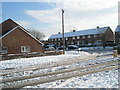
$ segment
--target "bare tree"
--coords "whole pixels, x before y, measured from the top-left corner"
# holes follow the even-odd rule
[[[28,30],[35,38],[39,40],[43,40],[45,36],[46,35],[42,32],[40,32],[34,29],[28,29]]]

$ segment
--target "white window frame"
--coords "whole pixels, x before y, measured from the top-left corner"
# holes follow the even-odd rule
[[[65,39],[68,40],[67,36]]]
[[[95,39],[97,36],[95,33],[94,35]]]
[[[77,35],[77,39],[80,39],[79,35],[78,37]]]
[[[102,37],[102,34],[100,34],[100,37]]]
[[[75,37],[72,38],[75,39]]]
[[[29,46],[21,46],[21,52],[30,52],[31,51],[31,47]],[[29,48],[29,50],[26,49]],[[24,47],[24,51],[23,49]]]
[[[82,36],[83,39],[85,39],[85,36]]]
[[[2,47],[2,49],[1,53],[4,54],[8,53],[8,48],[6,47]],[[5,48],[7,50],[2,50]]]
[[[91,38],[91,35],[88,35],[88,38]]]
[[[71,44],[74,44],[74,42],[71,42]]]
[[[81,42],[77,41],[77,45],[80,45],[80,43]]]

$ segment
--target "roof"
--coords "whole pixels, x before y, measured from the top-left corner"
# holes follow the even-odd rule
[[[109,30],[107,29],[111,27],[100,27],[102,28],[97,28],[85,30],[72,32],[68,32],[63,35],[66,37],[72,37],[79,36],[88,35],[97,34],[101,34],[106,32],[106,30]],[[62,34],[54,34],[50,36],[49,39],[60,38],[62,38]]]
[[[18,26],[23,27],[21,26],[11,19],[10,18],[6,20],[0,24],[0,25],[2,28],[2,35],[6,34],[8,32],[14,28]],[[26,29],[25,30],[28,32]],[[6,27],[7,25],[7,29]]]
[[[1,39],[8,35],[12,32],[18,28],[19,28],[29,35],[31,37],[41,44],[43,45],[43,43],[38,40],[33,36],[26,30],[20,26],[17,26],[2,36],[0,38]]]
[[[119,24],[116,28],[115,32],[120,32],[120,26]]]
[[[2,35],[6,34],[8,32],[12,29],[16,27],[17,26],[19,25],[13,21],[13,20],[9,18],[9,19],[6,20],[0,24],[2,31]],[[7,27],[6,28],[6,26],[7,26]]]
[[[2,36],[0,38],[1,39],[8,35],[10,33],[18,28],[20,26],[18,26],[14,28]]]

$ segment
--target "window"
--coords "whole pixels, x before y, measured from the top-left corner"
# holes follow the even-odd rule
[[[58,44],[60,47],[60,42]]]
[[[57,38],[53,39],[56,41],[57,41]]]
[[[21,46],[21,52],[30,52],[30,46]]]
[[[69,46],[69,42],[65,42],[68,44]]]
[[[75,37],[72,38],[75,39]]]
[[[7,47],[2,47],[2,51],[1,49],[0,51],[2,54],[6,54],[8,51]]]
[[[100,34],[100,37],[102,37],[102,34]]]
[[[94,35],[94,37],[97,37],[97,35]]]
[[[80,41],[79,44],[84,45],[85,43],[85,41]]]
[[[85,36],[82,36],[83,39],[85,39]]]
[[[74,42],[71,42],[71,44],[74,44]]]
[[[80,39],[79,35],[78,37],[77,35],[77,39]]]
[[[88,34],[88,38],[91,38],[90,34],[89,36]]]
[[[76,43],[78,46],[80,44],[78,40]]]
[[[67,36],[66,39],[67,40],[68,40]]]

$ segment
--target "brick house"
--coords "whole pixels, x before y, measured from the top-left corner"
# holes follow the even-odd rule
[[[68,32],[64,34],[65,38],[65,45],[90,45],[97,44],[101,45],[99,44],[104,44],[110,41],[114,41],[114,36],[113,32],[110,27],[100,27],[102,28],[96,27],[98,28],[85,30],[79,31],[72,30],[74,31],[72,32]],[[59,34],[54,34],[50,36],[48,40],[49,44],[54,44],[59,46],[63,45],[62,40],[62,34],[58,33]]]
[[[16,54],[30,52],[39,52],[43,53],[44,52],[43,50],[42,43],[39,41],[34,37],[25,29],[12,20],[10,19],[7,20],[0,24],[0,26],[2,30],[1,29],[0,31],[2,31],[2,36],[1,34],[0,40],[2,41],[1,45],[1,49],[0,51],[1,53]]]
[[[118,44],[120,43],[120,25],[118,25],[115,31],[115,43]]]

